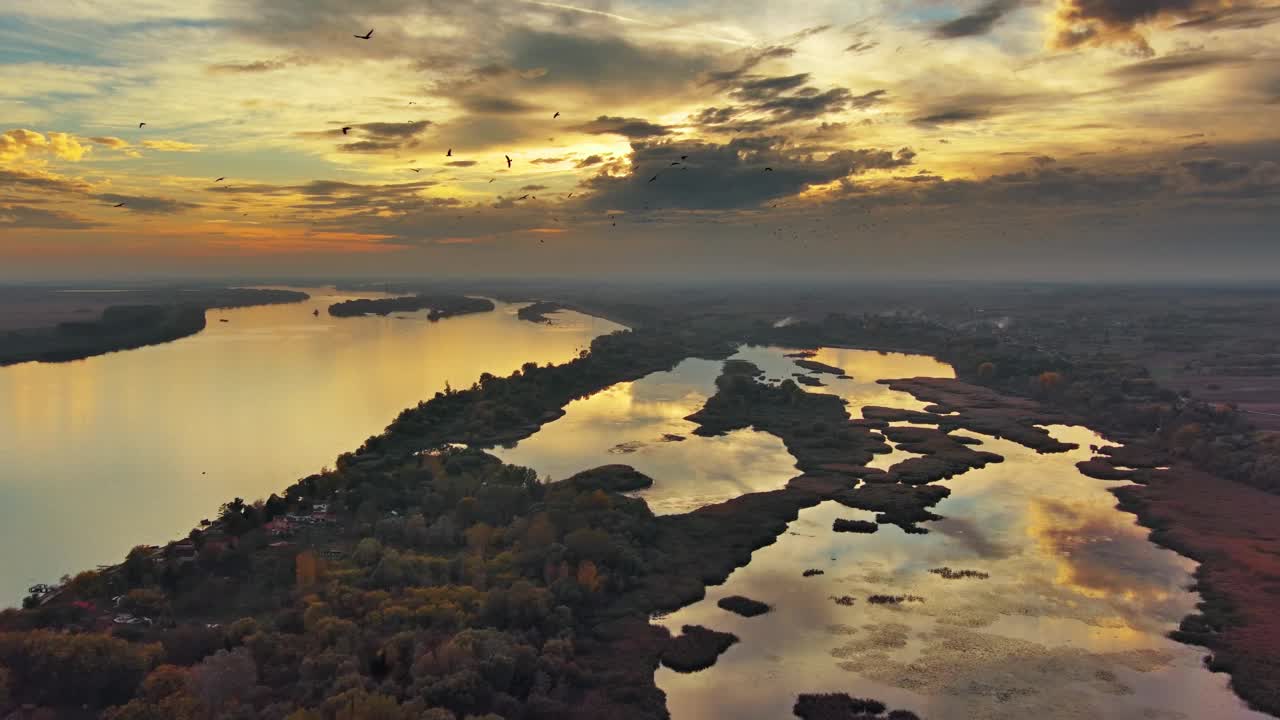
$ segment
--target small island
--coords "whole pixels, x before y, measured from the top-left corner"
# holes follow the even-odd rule
[[[538,301],[521,308],[517,312],[517,317],[521,320],[542,324],[552,324],[552,319],[547,315],[564,309],[563,305],[554,302]]]
[[[444,318],[468,314],[490,312],[496,308],[493,302],[483,298],[475,298],[459,295],[420,295],[373,299],[357,299],[342,302],[329,306],[328,311],[332,317],[357,317],[367,315],[388,315],[394,312],[411,312],[425,309],[429,309],[428,319],[433,322]]]

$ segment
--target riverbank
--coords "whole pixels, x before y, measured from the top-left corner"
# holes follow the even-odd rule
[[[0,366],[26,362],[58,362],[82,359],[106,353],[137,348],[172,341],[198,333],[206,327],[206,311],[274,304],[298,303],[309,299],[306,293],[282,290],[250,289],[226,289],[168,293],[160,297],[154,292],[137,293],[125,292],[115,296],[122,300],[144,300],[168,298],[168,302],[149,304],[112,304],[103,308],[96,319],[64,320],[54,325],[27,327],[0,333]],[[23,305],[31,309],[33,319],[39,317],[38,301]]]

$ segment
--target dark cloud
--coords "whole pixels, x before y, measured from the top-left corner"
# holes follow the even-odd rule
[[[1209,31],[1218,30],[1255,29],[1275,22],[1280,21],[1280,6],[1262,6],[1249,3],[1241,3],[1219,8],[1215,10],[1203,11],[1187,20],[1179,23],[1175,27],[1194,28]]]
[[[634,139],[653,137],[668,135],[672,130],[664,126],[652,123],[644,119],[606,116],[602,115],[590,122],[575,126],[571,129],[581,132],[592,134],[615,134]]]
[[[1031,161],[1037,165],[1043,167],[1057,162],[1056,158],[1046,155],[1037,155],[1031,157]]]
[[[576,93],[589,93],[591,97],[606,101],[661,97],[676,94],[694,85],[702,74],[713,69],[718,61],[717,56],[698,46],[653,42],[642,45],[609,31],[591,32],[584,28],[575,28],[575,32],[550,32],[531,30],[526,27],[512,30],[501,39],[501,49],[512,66],[545,70],[542,75],[524,80],[527,86],[537,89],[550,88],[570,88]]]
[[[1172,80],[1194,75],[1207,70],[1248,61],[1247,58],[1234,54],[1219,52],[1196,51],[1174,54],[1128,64],[1114,69],[1108,73],[1112,76],[1131,80],[1154,81]]]
[[[593,154],[577,162],[575,167],[580,168],[585,168],[602,163],[604,159],[599,154]]]
[[[754,207],[766,201],[792,195],[812,186],[837,181],[872,170],[903,167],[912,164],[914,153],[905,148],[896,152],[874,149],[849,149],[826,154],[817,153],[807,148],[790,148],[783,137],[753,137],[735,139],[725,144],[698,142],[633,143],[630,166],[619,169],[606,169],[583,184],[593,192],[589,200],[592,207],[634,210],[643,208],[728,209]],[[683,155],[691,157],[683,169],[671,168],[669,163]]]
[[[30,191],[79,194],[87,193],[90,188],[89,184],[81,180],[40,172],[27,172],[13,168],[6,168],[0,167],[0,188]]]
[[[1180,21],[1206,20],[1230,12],[1239,4],[1233,0],[1059,0],[1055,17],[1052,44],[1061,50],[1084,46],[1125,45],[1142,54],[1151,55],[1153,51],[1142,32],[1144,26],[1155,23],[1168,24]]]
[[[542,157],[528,161],[533,164],[557,164],[566,161],[568,157]]]
[[[795,54],[795,49],[784,46],[772,46],[748,53],[733,69],[706,72],[703,79],[705,83],[725,85],[731,85],[743,78],[760,65],[770,60],[786,58]]]
[[[476,165],[478,161],[470,160],[457,160],[455,161],[450,161],[445,163],[446,166],[451,167],[471,167]]]
[[[126,203],[122,209],[132,212],[147,214],[172,214],[201,207],[197,204],[164,197],[129,195],[107,193],[90,196],[100,202],[112,205]]]
[[[1201,184],[1206,185],[1217,185],[1239,181],[1249,177],[1253,171],[1253,167],[1247,163],[1239,162],[1230,162],[1214,158],[1209,159],[1184,161],[1179,165]]]
[[[54,229],[83,229],[101,226],[98,222],[60,211],[33,207],[26,205],[18,205],[0,204],[0,228],[20,229],[25,228]]]
[[[524,186],[519,189],[523,191],[528,191],[532,192],[547,189],[548,186],[540,184],[529,184]]]
[[[985,108],[969,107],[956,107],[949,109],[942,110],[914,118],[910,121],[915,125],[930,126],[968,122],[985,119],[992,113]]]
[[[807,84],[810,77],[810,73],[801,73],[792,75],[746,79],[729,94],[739,100],[750,102],[760,102],[774,98],[783,93],[800,88]]]
[[[353,133],[360,139],[342,144],[338,147],[342,152],[365,153],[380,153],[406,151],[421,148],[422,144],[420,137],[433,123],[428,120],[401,123],[379,122],[364,123],[353,126]],[[341,130],[322,133],[327,136],[350,137],[341,135]]]
[[[935,28],[934,35],[941,38],[954,38],[967,37],[987,34],[1006,15],[1019,6],[1018,0],[990,0],[972,12],[942,24]]]

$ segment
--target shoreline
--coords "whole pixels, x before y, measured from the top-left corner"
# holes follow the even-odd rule
[[[197,334],[207,327],[206,311],[305,302],[310,295],[298,291],[236,288],[217,292],[224,296],[178,303],[133,305],[123,304],[106,306],[98,320],[63,322],[56,325],[16,330],[0,333],[0,367],[29,362],[58,363],[85,359],[101,355],[171,342]]]

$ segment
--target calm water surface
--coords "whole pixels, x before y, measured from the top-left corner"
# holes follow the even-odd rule
[[[469,386],[483,371],[505,376],[525,362],[567,362],[594,337],[621,328],[614,323],[574,313],[558,313],[551,327],[519,321],[513,305],[500,304],[495,312],[428,322],[423,311],[384,318],[330,318],[324,311],[329,304],[354,297],[379,297],[378,293],[345,294],[329,289],[303,289],[313,297],[305,303],[210,312],[206,331],[172,343],[59,364],[32,363],[0,368],[0,553],[0,606],[18,602],[30,584],[121,559],[133,544],[163,542],[182,535],[232,497],[261,498],[320,468],[386,426],[403,409],[450,385]]]
[[[584,469],[612,463],[628,464],[656,480],[653,488],[639,493],[657,515],[684,512],[752,492],[778,489],[797,473],[794,459],[777,436],[748,428],[709,438],[691,434],[697,425],[683,419],[701,408],[715,391],[714,383],[723,363],[690,358],[669,372],[654,373],[634,382],[622,383],[565,407],[566,414],[512,448],[491,451],[507,462],[531,467],[558,480]],[[899,373],[892,377],[915,376],[955,377],[952,368],[929,357],[855,350],[822,350],[815,360],[845,369],[854,379],[842,380],[830,375],[821,376],[831,387],[819,389],[846,398],[853,410],[872,403],[923,408],[925,404],[873,382],[891,369]],[[753,362],[771,377],[788,377],[800,369],[778,348],[744,347],[733,357]]]
[[[789,717],[797,693],[838,692],[877,699],[931,719],[1008,718],[1081,719],[1266,718],[1247,709],[1229,689],[1227,675],[1208,673],[1201,662],[1206,650],[1176,643],[1165,636],[1194,608],[1199,596],[1189,592],[1194,562],[1151,544],[1132,516],[1118,511],[1108,483],[1082,476],[1073,464],[1092,455],[1086,448],[1106,441],[1084,427],[1050,427],[1054,436],[1085,449],[1045,456],[1010,442],[971,434],[1007,460],[946,481],[953,493],[934,510],[946,519],[923,524],[931,533],[910,536],[891,524],[870,535],[835,533],[830,528],[836,518],[873,520],[874,514],[828,502],[803,511],[787,532],[699,602],[657,620],[676,633],[687,623],[734,633],[741,639],[710,669],[686,675],[661,667],[655,677],[675,720],[716,717],[772,719]],[[919,400],[888,391],[868,403],[835,383],[809,390],[846,396],[855,417],[860,403],[920,409]],[[773,605],[771,613],[745,619],[717,607],[718,599],[739,594]],[[914,595],[923,600],[892,606],[867,604],[869,594]],[[989,578],[945,579],[929,570],[943,568],[987,572]],[[883,378],[928,374],[884,363],[878,370]],[[856,598],[852,607],[833,602],[841,595]],[[826,350],[816,359],[840,366]],[[808,568],[824,570],[824,575],[803,578]],[[892,463],[910,455],[896,450]]]

